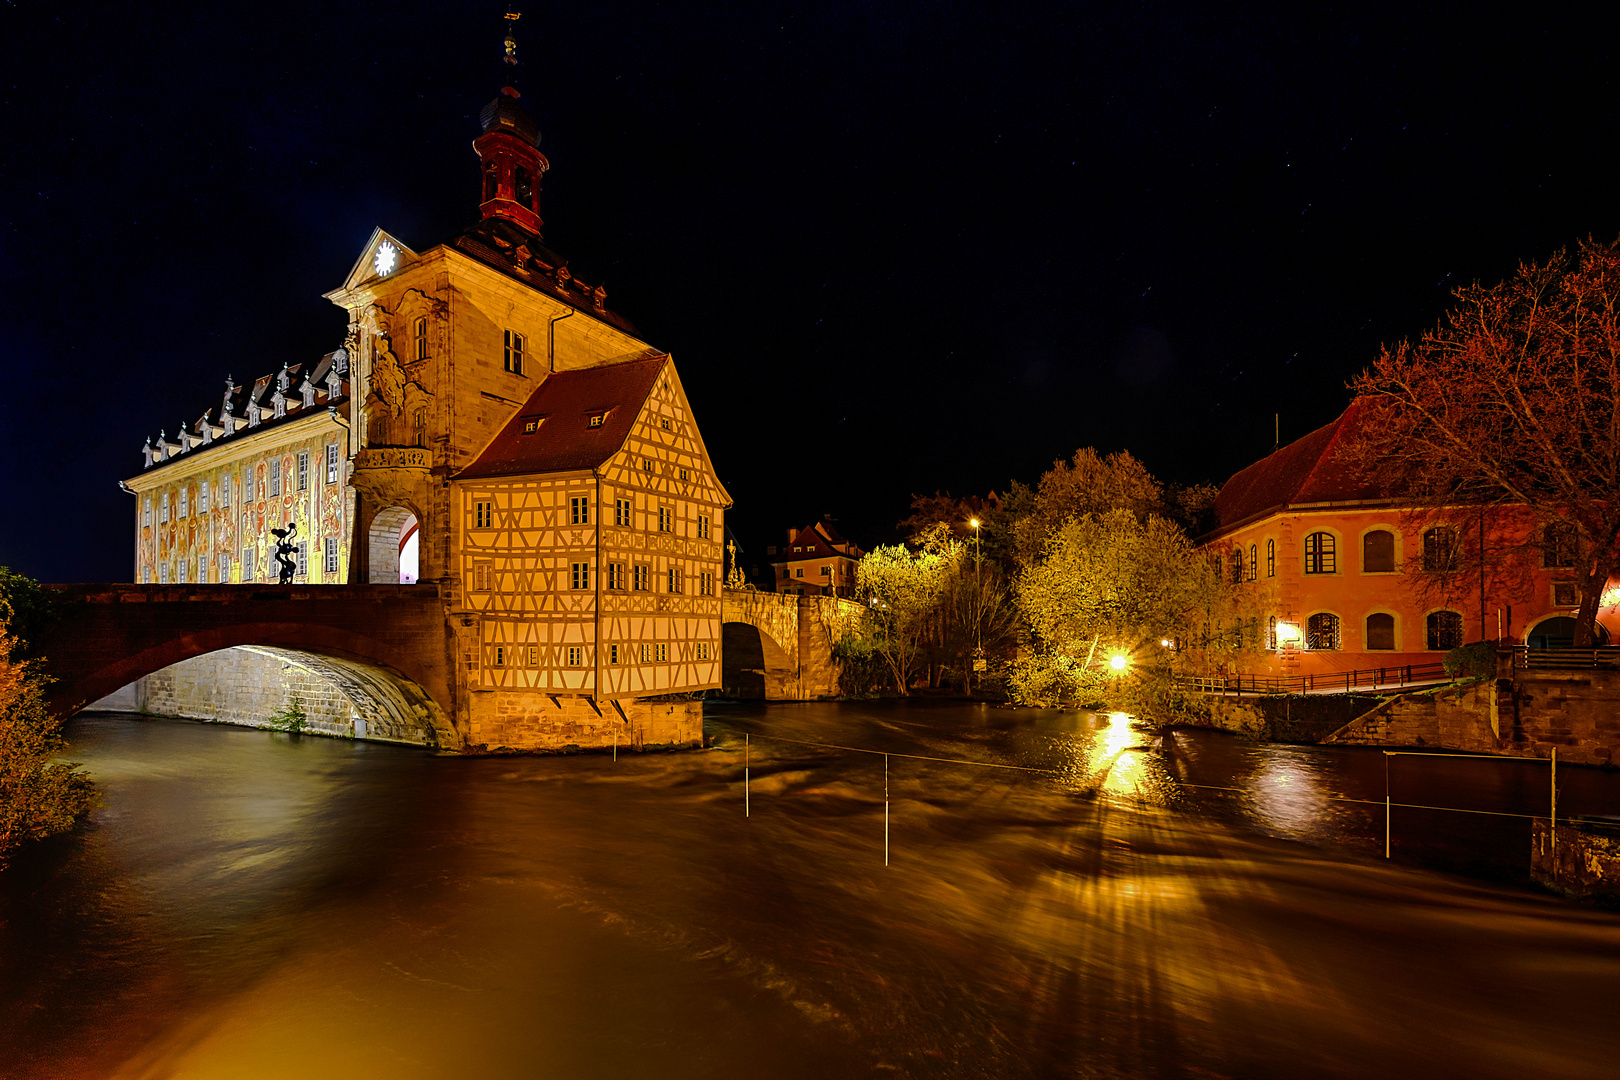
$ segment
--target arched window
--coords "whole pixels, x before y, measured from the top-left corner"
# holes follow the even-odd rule
[[[1336,572],[1336,549],[1334,536],[1326,532],[1314,532],[1305,538],[1305,574],[1332,574]]]
[[[1340,622],[1336,615],[1329,613],[1318,613],[1310,616],[1307,621],[1306,648],[1312,650],[1338,650],[1340,646]]]
[[[1426,642],[1428,650],[1448,650],[1459,647],[1463,644],[1463,622],[1462,615],[1453,611],[1439,611],[1428,614],[1426,621]]]
[[[1386,613],[1373,613],[1366,617],[1366,650],[1373,651],[1394,650],[1394,617]]]
[[[419,361],[427,359],[428,353],[428,320],[425,315],[416,319],[414,325],[415,347],[415,359]]]
[[[485,166],[484,173],[484,190],[483,201],[487,202],[496,198],[498,191],[498,173],[496,164],[492,162]]]
[[[521,205],[532,210],[533,196],[533,189],[531,175],[526,168],[519,166],[515,170],[515,183],[516,201]]]
[[[1218,580],[1223,580],[1223,558],[1219,555],[1215,555],[1213,561],[1213,565],[1215,576]]]
[[[1275,651],[1278,647],[1278,641],[1277,618],[1271,615],[1268,620],[1267,648]]]
[[[1426,572],[1454,572],[1458,566],[1458,532],[1450,526],[1437,526],[1426,531],[1423,536],[1423,565]]]
[[[1549,568],[1572,568],[1576,565],[1578,553],[1578,529],[1570,522],[1552,522],[1544,528],[1542,544],[1543,566]]]
[[[1243,554],[1240,547],[1234,547],[1232,554],[1232,583],[1242,583],[1244,574]]]
[[[1256,580],[1258,575],[1258,550],[1256,545],[1251,544],[1249,548],[1248,561],[1247,580],[1252,581]]]
[[[1275,541],[1272,539],[1268,539],[1266,547],[1267,573],[1268,578],[1275,576]]]
[[[1372,530],[1363,536],[1363,573],[1388,573],[1395,571],[1395,535],[1387,530]]]

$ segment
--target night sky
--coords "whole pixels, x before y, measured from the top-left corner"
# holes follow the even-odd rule
[[[737,502],[730,520],[756,563],[784,529],[828,514],[863,545],[889,540],[914,492],[981,493],[1039,473],[1080,446],[1130,450],[1166,480],[1218,482],[1272,448],[1274,411],[1285,442],[1331,419],[1349,400],[1343,384],[1387,342],[1432,324],[1456,283],[1495,279],[1580,237],[1620,234],[1614,22],[1525,4],[1509,19],[1368,3],[1317,13],[1290,7],[1042,4],[597,4],[522,7],[519,84],[544,133],[546,240],[654,345],[675,355],[716,466]],[[130,579],[134,507],[115,482],[139,471],[141,442],[215,404],[227,373],[248,379],[339,346],[346,318],[320,294],[340,284],[375,225],[423,251],[477,217],[476,113],[498,88],[500,6],[416,4],[242,5],[0,5],[0,433],[0,563],[51,581]]]

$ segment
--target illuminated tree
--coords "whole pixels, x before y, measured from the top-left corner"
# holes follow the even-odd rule
[[[939,527],[926,536],[920,550],[913,551],[903,545],[879,546],[864,555],[857,567],[857,586],[866,603],[866,636],[885,663],[900,695],[907,695],[923,653],[926,636],[937,624],[937,609],[962,559],[963,545],[949,536],[948,530]]]
[[[1535,525],[1530,540],[1544,547],[1576,547],[1571,560],[1581,588],[1576,644],[1591,645],[1592,626],[1605,584],[1615,567],[1620,530],[1620,241],[1606,245],[1587,239],[1573,258],[1562,250],[1542,265],[1524,264],[1510,280],[1490,287],[1474,284],[1455,290],[1455,305],[1432,332],[1383,350],[1375,364],[1351,383],[1363,400],[1362,433],[1355,457],[1364,472],[1397,489],[1456,530],[1455,550],[1429,562],[1433,573],[1465,577],[1491,560],[1487,545],[1470,539],[1490,531],[1483,524],[1528,515]]]

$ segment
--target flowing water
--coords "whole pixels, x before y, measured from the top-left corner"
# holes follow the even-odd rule
[[[85,714],[68,726],[73,751],[105,793],[89,827],[30,849],[0,879],[0,1076],[169,1078],[1024,1077],[1610,1077],[1620,1074],[1620,916],[1545,897],[1528,888],[1526,819],[1398,808],[1392,815],[1394,860],[1382,860],[1386,764],[1394,801],[1528,814],[1546,812],[1545,763],[1390,757],[1368,750],[1256,745],[1214,732],[1179,731],[1158,742],[1116,717],[950,705],[709,705],[713,750],[669,754],[478,758],[192,723]],[[1561,812],[1616,812],[1620,776],[1561,768]]]

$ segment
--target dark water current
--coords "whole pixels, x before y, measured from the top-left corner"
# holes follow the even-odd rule
[[[647,756],[459,759],[392,747],[187,723],[86,715],[70,724],[72,747],[106,794],[89,828],[30,850],[0,877],[0,1076],[173,1078],[1024,1077],[1613,1077],[1620,1074],[1620,916],[1552,900],[1525,886],[1529,828],[1522,819],[1397,809],[1392,862],[1382,860],[1385,757],[1376,751],[1260,746],[1211,732],[1179,732],[1155,751],[1120,718],[944,705],[709,706],[715,750]],[[1546,811],[1545,764],[1395,757],[1390,780],[1397,801],[1529,814]],[[1620,776],[1561,768],[1564,811],[1620,810]],[[994,768],[890,757],[888,867],[884,867],[884,758],[777,741],[786,738],[1023,768]],[[744,732],[752,781],[744,818]]]

